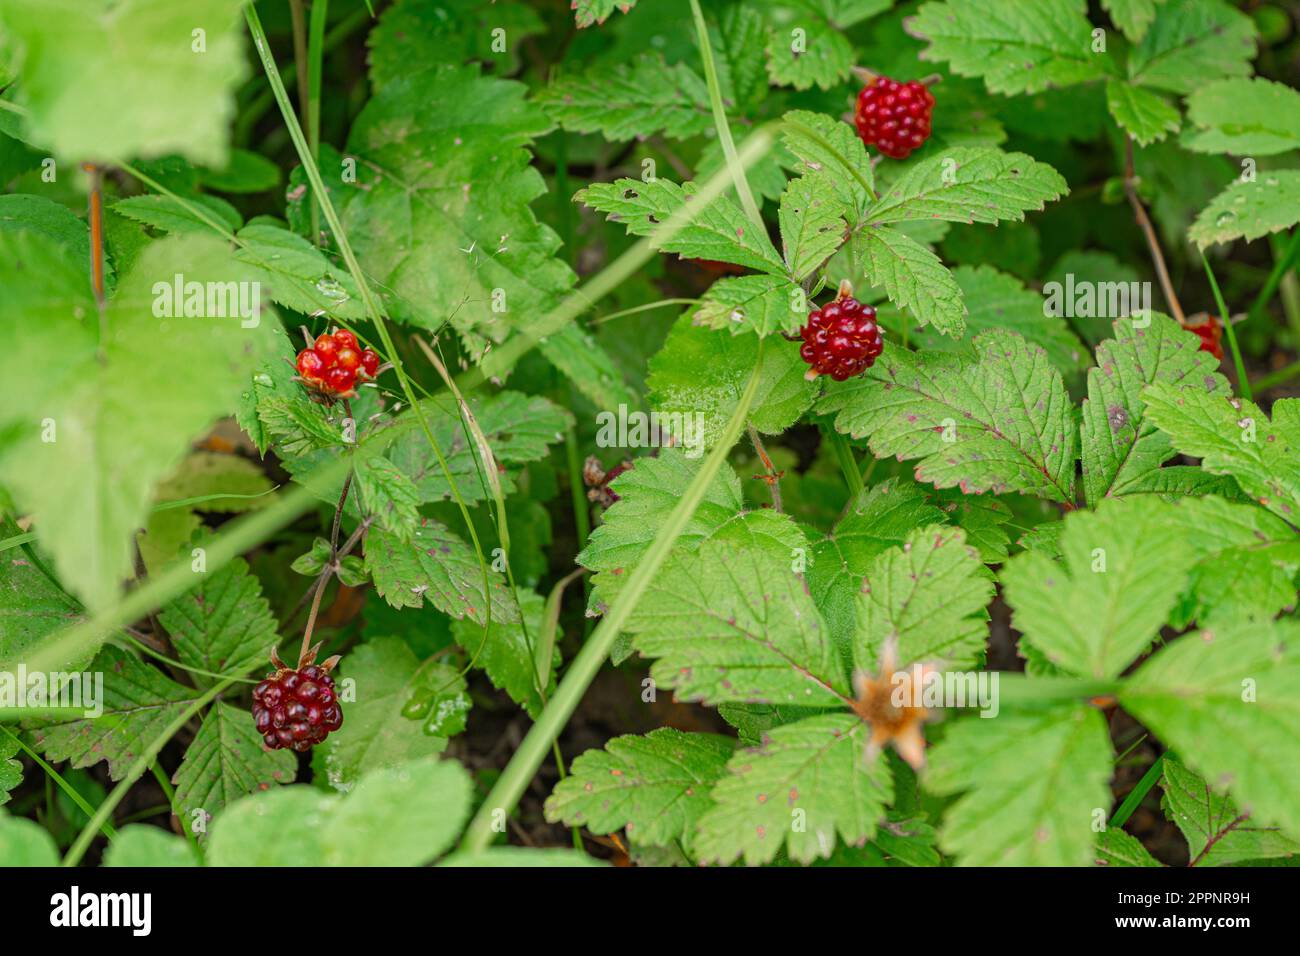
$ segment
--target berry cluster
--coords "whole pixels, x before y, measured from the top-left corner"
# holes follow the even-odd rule
[[[859,135],[866,144],[875,146],[883,154],[895,159],[904,159],[927,140],[931,132],[931,116],[935,98],[921,82],[913,81],[904,84],[883,76],[875,76],[858,94],[855,115],[855,122]]]
[[[347,396],[352,393],[358,377],[374,378],[380,365],[378,355],[369,349],[360,349],[353,333],[343,328],[332,333],[319,335],[313,344],[299,353],[296,362],[297,371],[304,382],[313,389],[330,397]]]
[[[820,374],[828,374],[836,381],[842,381],[860,374],[872,365],[883,349],[883,336],[875,320],[876,310],[853,299],[851,285],[846,281],[841,284],[836,300],[811,313],[800,333],[803,343],[800,350],[801,358],[811,366],[807,376],[810,380]]]
[[[1200,350],[1209,353],[1222,362],[1224,355],[1221,339],[1223,330],[1222,325],[1215,316],[1206,315],[1203,322],[1196,324],[1189,324],[1185,326],[1186,330],[1195,333],[1200,339]]]
[[[252,712],[258,732],[263,734],[264,744],[271,749],[290,748],[301,753],[322,742],[330,732],[338,730],[342,724],[341,707],[335,698],[334,681],[325,668],[312,664],[297,670],[281,667],[254,688]]]

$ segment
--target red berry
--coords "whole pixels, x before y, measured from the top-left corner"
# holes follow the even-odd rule
[[[1222,325],[1216,316],[1206,316],[1205,320],[1198,324],[1184,326],[1187,330],[1196,334],[1201,339],[1199,349],[1210,354],[1220,361],[1224,359],[1224,354],[1221,341],[1222,335]]]
[[[360,353],[360,359],[361,367],[365,375],[370,378],[374,378],[377,372],[380,362],[377,354],[369,348]]]
[[[344,394],[352,391],[355,381],[355,371],[336,366],[329,369],[324,376],[324,384],[331,391],[338,394]]]
[[[807,377],[812,378],[819,374],[828,374],[836,381],[842,381],[860,374],[872,365],[883,349],[883,337],[875,320],[877,311],[871,306],[862,304],[852,297],[851,288],[846,281],[842,286],[836,299],[820,309],[812,311],[800,334],[803,341],[800,351],[801,356],[811,367]]]
[[[338,344],[333,337],[323,334],[317,337],[314,346],[315,350],[325,362],[327,366],[332,365],[339,348]]]
[[[317,352],[312,349],[305,349],[298,354],[296,366],[301,378],[311,381],[319,381],[325,369],[325,362]]]
[[[335,363],[336,367],[354,372],[360,367],[360,354],[353,348],[344,346],[340,348],[336,354]]]
[[[254,688],[252,710],[255,726],[269,749],[288,748],[302,752],[322,742],[330,732],[338,730],[343,722],[341,708],[334,697],[334,679],[322,668],[312,665],[299,671],[283,670],[271,674]]]
[[[875,146],[885,155],[897,159],[904,159],[927,140],[931,132],[931,115],[935,100],[929,90],[920,82],[912,81],[904,84],[884,76],[877,76],[860,91],[857,101],[855,122],[859,135],[866,144]]]
[[[347,348],[355,350],[359,347],[355,336],[351,331],[344,329],[338,329],[333,336],[334,340],[340,350]]]

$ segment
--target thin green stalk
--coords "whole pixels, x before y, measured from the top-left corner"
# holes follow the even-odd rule
[[[71,801],[89,817],[94,816],[95,810],[58,772],[16,734],[0,723],[0,731],[11,737],[24,752],[42,769],[49,779],[53,781]],[[101,828],[105,836],[110,840],[116,839],[117,834],[111,823],[106,821]]]
[[[466,524],[481,569],[485,605],[485,633],[491,622],[491,580],[486,560],[468,509],[413,389],[382,313],[375,301],[364,273],[344,231],[293,110],[254,4],[247,4],[243,10],[259,56],[281,112],[285,124],[308,179],[313,196],[319,204],[345,262],[357,286],[367,313],[375,325],[403,392],[433,451]]]
[[[1154,762],[1116,810],[1109,822],[1108,826],[1112,828],[1118,828],[1124,825],[1161,776],[1165,755],[1161,754]]]
[[[748,183],[744,170],[739,161],[735,144],[727,120],[707,26],[698,0],[690,0],[700,52],[702,58],[715,126],[720,144],[743,208],[749,218],[762,233],[766,231],[758,205]]]
[[[577,537],[577,551],[581,552],[585,548],[590,532],[590,516],[587,499],[584,493],[584,483],[582,475],[582,466],[575,429],[571,425],[566,432],[565,440],[566,462]]]
[[[864,488],[863,478],[860,469],[847,438],[828,424],[823,429],[823,434],[828,440],[844,475],[849,489],[851,507],[856,504]]]
[[[197,836],[185,820],[177,811],[175,790],[159,762],[155,760],[150,769],[168,801],[172,814],[178,818],[195,854],[202,860],[202,849],[199,844]]]
[[[654,310],[673,305],[692,305],[701,301],[696,298],[667,298],[653,302],[633,307],[597,317],[591,320],[591,325],[598,325],[619,318]]]
[[[1200,254],[1228,340],[1236,371],[1239,386],[1242,396],[1248,400],[1252,400],[1253,396],[1251,385],[1249,381],[1228,310],[1221,293],[1214,273],[1202,249]]]
[[[74,867],[79,863],[94,837],[135,783],[155,761],[159,753],[169,740],[197,713],[234,682],[233,679],[216,684],[189,705],[151,741],[135,759],[122,779],[94,813],[66,854],[62,862],[64,867]]]
[[[575,265],[575,258],[573,220],[573,208],[568,177],[568,144],[566,131],[561,129],[556,132],[555,169],[554,180],[556,205],[559,223],[559,233],[566,258],[571,266]]]
[[[323,60],[326,22],[328,17],[328,0],[312,0],[307,52],[308,74],[307,86],[308,94],[306,115],[308,144],[314,160],[319,161]],[[319,206],[313,202],[310,206],[313,243],[320,245]]]
[[[1275,251],[1274,264],[1248,312],[1248,321],[1255,319],[1263,314],[1285,275],[1300,255],[1300,228],[1297,228],[1291,235],[1285,245]]]
[[[1254,392],[1261,393],[1278,385],[1283,384],[1300,375],[1300,360],[1259,378],[1252,386]],[[0,550],[3,550],[3,543],[0,543]]]
[[[667,558],[670,550],[686,526],[743,429],[759,385],[762,347],[760,356],[726,429],[645,553],[630,574],[624,588],[570,666],[556,692],[514,754],[467,829],[460,847],[466,852],[479,852],[493,840],[492,817],[498,809],[508,815],[512,810],[598,672],[629,617]]]

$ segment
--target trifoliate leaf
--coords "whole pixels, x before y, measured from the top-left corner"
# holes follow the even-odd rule
[[[1050,166],[1022,153],[1008,153],[995,148],[963,148],[954,148],[919,162],[901,175],[868,211],[865,221],[876,225],[911,220],[942,220],[965,223],[995,223],[1000,220],[1023,221],[1025,212],[1043,209],[1046,202],[1060,197],[1069,192],[1065,179]]]
[[[1202,248],[1212,244],[1229,242],[1239,238],[1250,241],[1265,235],[1290,228],[1300,222],[1300,170],[1272,170],[1258,174],[1256,179],[1249,181],[1237,180],[1220,194],[1197,216],[1188,233],[1189,237]]]
[[[199,691],[177,685],[156,668],[144,663],[115,647],[104,647],[90,667],[90,674],[103,674],[103,698],[96,702],[102,711],[99,715],[39,723],[33,730],[34,744],[52,762],[71,761],[74,768],[84,768],[106,760],[110,779],[120,780],[142,750],[151,744],[161,732],[201,695]],[[83,692],[83,703],[91,704]]]
[[[1161,779],[1163,794],[1161,805],[1167,817],[1176,824],[1188,842],[1190,858],[1199,866],[1222,866],[1254,860],[1291,857],[1300,852],[1300,844],[1276,828],[1243,813],[1231,799],[1214,792],[1206,781],[1166,754]]]
[[[330,734],[314,751],[313,764],[331,788],[345,792],[351,790],[364,775],[376,770],[398,767],[408,761],[439,753],[446,748],[447,737],[424,733],[422,721],[403,716],[403,710],[418,690],[425,687],[427,669],[404,642],[395,637],[378,637],[358,646],[342,658],[336,676],[336,682],[353,681],[356,698],[343,704],[344,721],[341,729]]]
[[[998,330],[977,335],[973,343],[979,360],[973,363],[948,353],[912,353],[890,348],[864,376],[831,386],[816,407],[820,413],[836,413],[835,429],[858,438],[869,435],[870,450],[878,457],[895,455],[904,460],[919,458],[916,479],[943,488],[958,486],[968,493],[1020,491],[1063,502],[1072,501],[1077,434],[1073,411],[1058,372],[1050,364],[1044,351],[1010,332]]]
[[[966,307],[963,302],[962,291],[953,275],[933,252],[895,228],[868,227],[855,240],[853,251],[859,257],[865,278],[873,286],[880,287],[894,304],[907,311],[921,324],[930,326],[943,334],[960,337],[964,331]]]
[[[225,810],[212,825],[206,863],[213,866],[421,866],[450,848],[469,814],[472,786],[468,773],[456,762],[426,758],[366,774],[346,796],[330,795],[308,787],[287,787],[245,798]]]
[[[559,783],[545,803],[547,820],[582,827],[598,835],[625,829],[629,840],[648,846],[662,846],[679,840],[689,849],[698,817],[711,806],[710,789],[723,774],[735,747],[735,740],[707,733],[686,733],[670,728],[661,728],[643,736],[627,735],[611,739],[602,750],[589,750],[573,762],[569,776]]]
[[[1222,80],[1197,88],[1187,100],[1189,122],[1198,129],[1188,130],[1180,141],[1184,147],[1200,152],[1256,156],[1277,154],[1300,148],[1300,93],[1284,84],[1258,77],[1251,79],[1239,78]]]
[[[297,762],[292,751],[266,749],[250,715],[246,709],[218,701],[209,711],[175,774],[175,811],[184,826],[190,826],[200,817],[194,811],[202,811],[204,822],[229,804],[249,794],[270,789],[276,785],[293,783],[297,771]]]
[[[921,59],[948,63],[953,72],[961,76],[982,76],[990,92],[1004,94],[1027,93],[1089,81],[1106,75],[1105,56],[1092,51],[1092,27],[1076,0],[950,0],[944,3],[924,3],[908,24],[908,31],[931,44],[921,53]]]
[[[720,279],[708,289],[690,313],[692,323],[714,329],[726,329],[732,333],[753,332],[762,337],[778,332],[796,333],[807,321],[807,298],[802,287],[786,278],[768,274],[755,274],[740,277]],[[803,312],[795,308],[796,303],[803,303]]]
[[[1231,622],[1177,639],[1144,664],[1120,691],[1120,702],[1215,789],[1224,789],[1241,810],[1281,826],[1289,834],[1300,834],[1300,802],[1291,772],[1300,762],[1300,713],[1294,704],[1300,696],[1300,629],[1294,621],[1260,622]]]
[[[1255,28],[1252,19],[1221,0],[1182,0],[1160,5],[1153,22],[1140,43],[1135,46],[1129,55],[1128,70],[1130,80],[1141,86],[1182,94],[1191,93],[1213,79],[1249,75],[1255,52]]]
[[[921,662],[956,668],[975,664],[982,658],[988,633],[987,613],[983,610],[995,591],[990,574],[985,570],[977,550],[967,543],[962,529],[931,525],[911,532],[901,546],[892,547],[874,559],[857,598],[858,626],[854,641],[855,666],[874,674],[879,668],[881,650],[887,642],[896,640],[899,665]]]
[[[1013,610],[1013,623],[1028,642],[1054,665],[1073,675],[1097,678],[1115,678],[1151,645],[1186,584],[1187,572],[1196,557],[1183,545],[1183,533],[1175,518],[1176,506],[1151,499],[1107,500],[1094,512],[1076,511],[1067,515],[1059,545],[1063,554],[1063,567],[1034,550],[1012,558],[1001,571],[1006,598]],[[1160,574],[1150,573],[1158,565]]]
[[[611,141],[627,140],[661,134],[671,139],[687,139],[713,128],[707,84],[693,69],[683,63],[669,64],[658,53],[646,53],[629,63],[618,63],[611,69],[602,65],[576,74],[561,73],[534,98],[565,130],[586,133],[599,133]]]
[[[407,541],[381,528],[372,527],[365,538],[365,565],[372,577],[377,593],[394,608],[423,607],[426,601],[457,620],[466,617],[483,624],[488,606],[482,570],[474,551],[454,533],[436,521],[424,518]],[[504,622],[517,620],[518,612],[500,574],[488,569],[491,620]]]
[[[1168,134],[1177,132],[1180,127],[1180,115],[1177,109],[1161,95],[1146,88],[1115,78],[1109,78],[1106,85],[1107,102],[1111,115],[1139,146],[1145,146],[1164,139]]]
[[[827,174],[808,174],[792,181],[782,196],[779,211],[779,221],[785,260],[790,276],[798,282],[810,275],[830,257],[844,241],[846,226],[843,216],[843,208],[836,189]]]
[[[0,14],[0,24],[9,41],[22,51],[22,81],[18,87],[19,101],[31,110],[27,125],[30,135],[66,161],[123,161],[180,153],[199,163],[220,167],[226,163],[229,124],[235,109],[234,89],[247,73],[238,0],[201,0],[179,5],[166,0],[126,0],[114,4],[76,0],[13,0]]]
[[[810,173],[826,172],[828,181],[838,190],[842,202],[850,213],[849,223],[856,225],[872,199],[874,191],[874,176],[870,159],[854,127],[823,114],[800,110],[787,112],[782,119],[782,139],[789,150],[799,158],[801,170]]]
[[[170,636],[181,661],[191,667],[217,674],[241,673],[256,663],[269,661],[269,653],[278,643],[278,626],[258,581],[242,558],[235,558],[218,569],[204,574],[190,590],[163,607],[159,613],[159,620]],[[212,678],[196,674],[194,679],[201,684],[211,682]]]
[[[655,248],[663,252],[675,252],[684,257],[728,262],[777,275],[786,275],[786,267],[765,233],[746,217],[738,205],[725,196],[720,196],[703,209],[695,202],[691,221],[666,240],[657,241]],[[660,178],[650,182],[624,178],[611,183],[597,183],[577,192],[575,200],[606,214],[608,219],[623,224],[630,235],[648,236],[673,215],[685,209],[697,194],[696,184],[689,182],[682,185]]]
[[[1140,327],[1132,318],[1114,322],[1114,337],[1096,346],[1097,366],[1088,372],[1088,396],[1082,403],[1081,445],[1084,489],[1088,502],[1094,507],[1105,498],[1163,491],[1162,465],[1176,454],[1168,436],[1146,417],[1141,391],[1154,382],[1166,382],[1177,394],[1190,389],[1208,395],[1227,395],[1229,383],[1219,374],[1213,357],[1201,351],[1199,339],[1162,314],[1151,314],[1149,323]]]
[[[1198,389],[1179,389],[1167,383],[1158,382],[1144,389],[1141,396],[1146,405],[1146,417],[1169,436],[1176,451],[1201,459],[1202,468],[1215,475],[1230,475],[1247,495],[1282,518],[1293,522],[1300,511],[1300,400],[1284,399],[1274,402],[1272,422],[1253,402],[1220,393],[1211,393]]]
[[[1102,713],[1083,704],[1058,705],[1039,712],[1007,712],[994,719],[971,717],[955,722],[931,752],[932,766],[922,779],[929,789],[940,794],[965,793],[947,810],[941,830],[941,846],[964,866],[1087,866],[1094,860],[1094,819],[1109,812],[1112,799],[1109,787],[1113,753]]]
[[[747,865],[768,864],[785,847],[791,859],[804,864],[832,854],[838,840],[853,846],[872,838],[893,796],[893,783],[884,758],[865,764],[866,725],[853,713],[836,713],[811,717],[767,732],[757,748],[738,750],[711,794],[715,804],[699,820],[694,850],[701,862],[727,864],[741,857]]]
[[[1135,43],[1141,41],[1155,16],[1157,5],[1166,0],[1102,0],[1102,6],[1127,39]]]
[[[16,340],[12,371],[0,389],[0,432],[6,433],[0,478],[22,510],[32,515],[42,545],[51,555],[61,583],[93,609],[109,604],[131,571],[134,532],[146,522],[154,486],[183,460],[192,439],[235,406],[253,368],[269,346],[270,314],[240,318],[237,289],[246,289],[254,277],[233,260],[220,240],[192,237],[157,241],[142,252],[100,318],[82,264],[67,263],[65,251],[33,233],[0,233],[0,281],[6,288],[0,324]],[[177,278],[210,294],[172,302]],[[224,315],[194,315],[190,308]],[[97,342],[101,326],[107,337]]]
[[[519,620],[506,622],[494,619],[487,635],[481,626],[466,620],[456,621],[452,626],[452,636],[476,666],[484,670],[494,686],[503,690],[534,718],[541,712],[543,701],[537,685],[536,651],[542,634],[544,599],[532,591],[521,591],[519,595]],[[559,657],[558,653],[553,653],[545,684],[541,689],[548,697],[554,690]]]

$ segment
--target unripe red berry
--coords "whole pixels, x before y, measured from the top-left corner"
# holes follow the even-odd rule
[[[811,312],[800,334],[803,341],[800,351],[801,356],[810,366],[807,378],[814,378],[819,374],[828,374],[836,381],[842,381],[860,374],[870,367],[883,350],[883,338],[876,320],[876,310],[871,306],[862,304],[852,297],[851,286],[846,282],[841,285],[837,298],[822,308]]]
[[[319,381],[325,370],[325,362],[317,352],[312,349],[305,349],[297,355],[296,367],[302,378],[311,381]]]
[[[335,342],[340,350],[346,347],[357,351],[358,345],[355,335],[351,331],[344,329],[337,329],[333,336]]]
[[[370,349],[366,349],[360,353],[360,359],[361,367],[365,375],[370,378],[374,378],[376,374],[380,364],[378,355]]]
[[[859,92],[855,114],[855,122],[859,135],[866,144],[875,146],[882,154],[897,159],[904,159],[928,140],[932,127],[932,112],[935,101],[930,91],[921,82],[913,81],[904,84],[884,76],[876,76]]]

